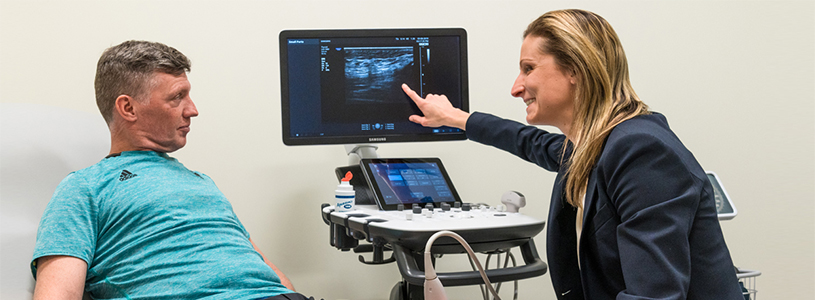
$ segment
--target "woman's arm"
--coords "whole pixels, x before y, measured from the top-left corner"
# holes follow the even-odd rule
[[[658,131],[646,132],[640,129],[649,124],[636,123],[640,128],[631,130],[631,126],[626,127],[631,132],[618,135],[624,131],[617,128],[609,138],[602,157],[598,164],[598,183],[607,186],[608,195],[620,221],[615,231],[621,269],[626,289],[616,298],[621,299],[684,299],[687,295],[691,277],[691,254],[690,235],[700,202],[702,179],[698,177],[685,152],[673,137],[669,137],[667,133]]]
[[[550,171],[557,171],[563,160],[562,154],[564,149],[565,136],[558,134],[552,134],[533,126],[528,126],[515,121],[503,119],[488,114],[476,113],[472,114],[453,107],[446,96],[430,94],[424,99],[417,94],[407,86],[403,84],[403,90],[417,105],[421,109],[425,116],[411,115],[409,120],[426,127],[432,127],[447,126],[467,130],[467,137],[477,142],[493,146],[511,153],[523,159],[534,163]]]
[[[428,94],[426,98],[423,98],[405,84],[402,85],[403,90],[416,104],[425,116],[412,115],[408,118],[411,122],[417,123],[425,127],[439,127],[444,126],[453,127],[465,130],[466,124],[470,114],[452,106],[452,105],[445,95]]]

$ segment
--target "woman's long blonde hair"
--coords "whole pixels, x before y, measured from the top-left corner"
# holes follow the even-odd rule
[[[600,155],[606,138],[614,127],[624,121],[639,115],[648,114],[648,107],[638,97],[630,84],[627,60],[618,36],[608,22],[600,16],[588,11],[572,9],[547,12],[531,23],[524,33],[524,37],[531,36],[542,37],[541,51],[554,56],[555,60],[562,69],[576,75],[578,81],[576,85],[573,117],[570,134],[574,146],[572,154],[566,163],[567,169],[565,192],[567,202],[576,207],[582,206],[582,199],[585,194],[588,178]]]

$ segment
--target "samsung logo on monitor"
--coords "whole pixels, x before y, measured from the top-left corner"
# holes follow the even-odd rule
[[[388,139],[385,137],[378,137],[374,138],[369,138],[369,142],[384,142]]]

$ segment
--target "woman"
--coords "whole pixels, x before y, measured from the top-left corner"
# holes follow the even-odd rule
[[[521,71],[510,92],[527,104],[527,123],[556,126],[564,134],[555,134],[483,113],[469,113],[453,108],[444,95],[428,95],[424,100],[407,86],[402,87],[423,112],[424,116],[413,115],[409,119],[426,127],[449,126],[465,129],[469,139],[500,148],[551,171],[558,172],[550,206],[547,236],[547,254],[553,285],[558,299],[743,299],[730,256],[718,222],[711,185],[700,165],[669,128],[665,116],[651,112],[637,96],[629,83],[627,61],[618,37],[610,25],[600,15],[580,10],[563,10],[546,13],[530,24],[524,33],[520,62]]]

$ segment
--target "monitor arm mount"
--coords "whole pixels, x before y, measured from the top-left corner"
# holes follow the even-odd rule
[[[372,158],[377,158],[379,157],[376,151],[378,148],[378,146],[365,144],[360,145],[356,144],[349,145],[345,145],[345,149],[348,156],[348,165],[358,165],[361,159]]]

